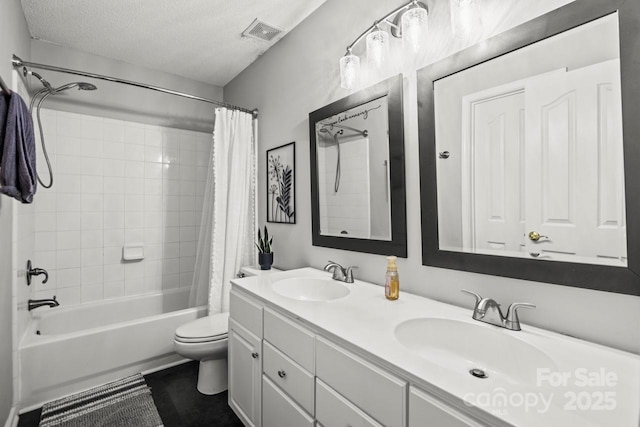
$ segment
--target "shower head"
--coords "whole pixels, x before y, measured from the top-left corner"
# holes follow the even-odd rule
[[[74,83],[69,83],[54,89],[54,93],[58,93],[71,88],[78,87],[79,90],[96,90],[97,88],[96,86],[90,83],[82,82],[72,82]]]

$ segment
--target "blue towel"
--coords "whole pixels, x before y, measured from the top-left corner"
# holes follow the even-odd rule
[[[21,97],[13,91],[9,96],[0,96],[0,136],[0,193],[10,196],[24,203],[31,203],[37,187],[35,143],[32,117]]]

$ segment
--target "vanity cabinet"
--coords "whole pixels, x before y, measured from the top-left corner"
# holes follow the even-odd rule
[[[479,427],[478,423],[381,366],[367,359],[365,355],[349,349],[324,336],[321,330],[314,331],[312,325],[278,311],[276,306],[261,302],[234,288],[231,293],[231,310],[229,324],[229,404],[245,425],[253,427],[429,427]]]
[[[229,387],[228,402],[230,406],[246,426],[255,427],[261,427],[262,383],[262,305],[248,297],[232,291],[230,298],[229,336],[228,353],[228,383]]]

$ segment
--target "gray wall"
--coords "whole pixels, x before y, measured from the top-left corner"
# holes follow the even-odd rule
[[[329,258],[345,265],[358,265],[357,277],[382,285],[387,261],[381,256],[316,247],[311,245],[311,211],[309,165],[308,113],[349,94],[340,88],[338,62],[348,44],[377,19],[405,2],[401,0],[355,0],[349,1],[329,0],[300,25],[225,87],[225,101],[260,110],[259,143],[259,218],[261,225],[265,220],[265,150],[289,141],[296,140],[297,220],[296,225],[268,224],[274,237],[274,249],[278,267],[289,269],[305,266],[322,267]],[[400,72],[404,73],[404,100],[408,237],[408,258],[398,260],[402,290],[469,308],[473,301],[459,292],[462,287],[497,299],[502,305],[516,301],[527,301],[537,304],[538,308],[521,313],[523,322],[640,354],[640,298],[616,294],[421,266],[421,241],[417,106],[415,70],[463,48],[477,40],[453,38],[448,30],[449,15],[447,2],[436,2],[430,22],[429,42],[423,50],[411,57],[399,57],[390,62],[393,66],[364,80],[361,86],[365,87],[383,78]],[[523,0],[516,2],[488,0],[483,3],[484,34],[475,33],[476,38],[497,33],[567,3],[567,0]],[[359,46],[354,53],[362,53]]]
[[[14,352],[13,345],[7,345],[13,343],[12,324],[12,315],[13,311],[12,302],[12,243],[13,239],[12,226],[13,217],[12,210],[12,200],[0,195],[0,342],[4,343],[0,347],[0,423],[4,423],[10,412],[14,400],[13,379],[13,366]],[[14,52],[28,59],[30,55],[30,38],[19,0],[4,0],[2,6],[2,11],[0,15],[0,74],[7,85],[11,85],[11,74],[12,68],[10,64],[11,56]]]
[[[215,105],[208,103],[188,99],[127,85],[45,70],[34,69],[55,87],[74,81],[85,81],[95,84],[99,89],[95,91],[84,91],[81,95],[72,90],[73,94],[68,92],[47,98],[43,106],[47,108],[110,118],[205,132],[213,132],[213,114]],[[223,100],[223,91],[221,87],[134,65],[121,61],[95,55],[33,39],[31,43],[32,61],[39,63],[115,77],[126,80],[144,83],[219,101]],[[44,87],[36,78],[31,76],[28,80],[28,86],[31,93]]]

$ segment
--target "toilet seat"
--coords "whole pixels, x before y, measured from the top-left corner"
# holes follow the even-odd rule
[[[202,317],[194,321],[189,322],[177,328],[175,334],[175,341],[186,343],[196,343],[213,342],[223,340],[228,337],[228,322],[229,312],[225,313],[220,313]]]

